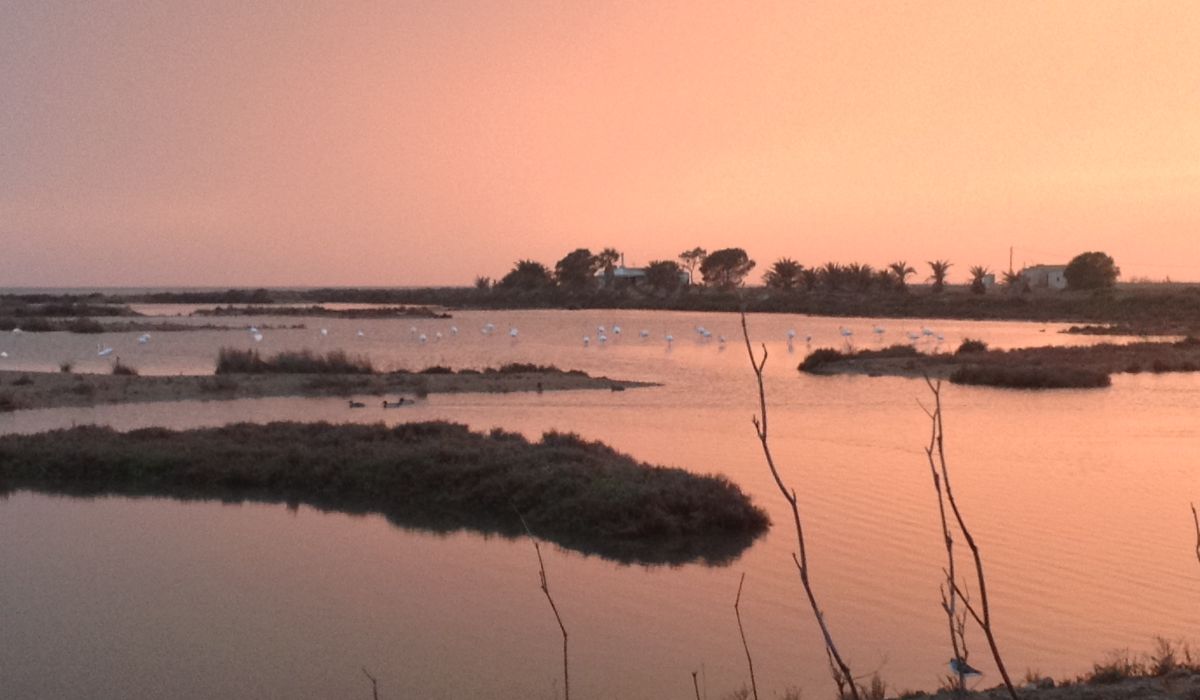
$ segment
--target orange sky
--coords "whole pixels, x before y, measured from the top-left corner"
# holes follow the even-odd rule
[[[1006,268],[1009,244],[1016,247],[1016,262],[1057,262],[1089,248],[1108,251],[1128,276],[1200,280],[1200,4],[1193,2],[627,2],[257,2],[201,0],[154,4],[11,0],[0,8],[0,285],[354,285],[469,284],[476,274],[501,276],[518,257],[552,263],[575,246],[617,247],[631,264],[675,256],[685,248],[742,246],[764,267],[783,254],[805,263],[950,259],[958,281],[972,263]]]

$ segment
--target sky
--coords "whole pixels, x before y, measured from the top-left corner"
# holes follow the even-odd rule
[[[169,3],[9,0],[0,4],[0,286],[467,285],[478,275],[501,277],[518,258],[552,264],[575,247],[616,247],[631,265],[675,257],[686,248],[744,247],[762,270],[784,255],[806,264],[952,261],[951,279],[961,281],[972,264],[1007,270],[1010,246],[1015,263],[1061,263],[1088,249],[1113,255],[1125,278],[1200,279],[1200,3],[1156,2],[929,2],[477,1],[175,0]]]

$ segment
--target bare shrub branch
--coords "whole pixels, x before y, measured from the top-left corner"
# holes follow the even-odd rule
[[[972,553],[979,593],[979,607],[975,606],[964,593],[957,580],[947,572],[951,591],[961,599],[964,607],[981,628],[1009,695],[1015,700],[1020,700],[1002,660],[992,629],[986,583],[980,550],[965,522],[952,491],[944,449],[944,430],[940,392],[941,382],[934,383],[926,376],[926,382],[934,396],[934,410],[930,413],[932,428],[930,446],[928,450],[931,466],[936,455],[935,484],[939,475],[941,484],[944,489],[945,500],[949,505],[959,530]],[[939,488],[939,504],[943,514],[943,533],[947,540],[947,550],[953,567],[953,556],[942,498],[943,489]]]
[[[1191,503],[1191,508],[1193,515],[1197,538],[1196,549],[1197,560],[1200,561],[1200,515],[1198,515],[1196,505]]]
[[[745,578],[745,574],[743,571],[739,584],[734,606],[735,614],[748,665],[753,697],[758,700],[756,681],[752,659],[746,638],[740,614],[740,600]]]
[[[776,466],[768,441],[768,419],[763,370],[768,358],[767,348],[763,343],[761,360],[756,358],[749,336],[744,310],[741,316],[743,335],[749,359],[756,378],[759,397],[759,414],[752,417],[752,421],[770,471],[779,490],[791,508],[798,546],[798,554],[793,553],[793,558],[811,608],[822,634],[833,677],[842,698],[848,694],[853,700],[860,700],[859,690],[849,667],[838,651],[818,603],[810,581],[804,532],[795,491],[784,483]]]
[[[538,541],[531,531],[523,516],[517,512],[522,524],[534,545],[539,565],[539,573],[540,587],[547,599],[560,628],[563,642],[563,667],[564,689],[564,700],[569,700],[568,634],[561,616],[549,589],[547,577],[542,556],[540,552],[540,546]]]
[[[372,684],[373,700],[379,700],[377,679],[373,675],[369,673],[365,667],[362,667],[362,671]]]

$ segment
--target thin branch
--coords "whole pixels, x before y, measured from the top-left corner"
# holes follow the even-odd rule
[[[1197,535],[1196,552],[1198,561],[1200,561],[1200,514],[1199,516],[1194,502],[1191,506]]]
[[[756,358],[749,336],[745,313],[743,310],[741,317],[743,336],[749,359],[756,378],[759,397],[759,414],[752,417],[752,421],[763,450],[765,460],[779,490],[791,507],[798,545],[798,554],[793,555],[808,601],[822,634],[834,679],[840,690],[847,686],[852,700],[860,700],[859,693],[851,670],[838,651],[815,596],[809,577],[805,538],[795,490],[786,486],[779,473],[769,446],[767,412],[763,370],[768,357],[767,347],[763,343],[761,360]]]
[[[1020,700],[1002,659],[991,626],[990,611],[983,565],[980,550],[969,530],[953,495],[944,448],[944,427],[940,396],[940,381],[936,384],[926,376],[925,380],[934,396],[934,408],[932,420],[933,437],[930,445],[936,449],[937,462],[940,469],[941,482],[944,487],[945,495],[959,529],[972,553],[979,590],[980,606],[978,610],[963,596],[964,606],[980,626],[1005,685],[1012,699]],[[954,582],[954,588],[958,589],[958,583]]]
[[[369,673],[365,667],[362,667],[362,671],[372,684],[373,700],[379,700],[377,679],[373,675]]]
[[[948,583],[941,585],[942,605],[947,617],[948,627],[954,659],[964,664],[967,660],[966,655],[965,629],[963,625],[956,625],[958,589],[956,585],[955,560],[953,552],[953,539],[947,518],[940,476],[934,459],[934,455],[939,435],[938,414],[928,409],[918,401],[918,403],[931,420],[931,433],[929,445],[925,449],[938,501],[943,540],[947,558],[947,568],[943,570]],[[965,692],[965,675],[960,671],[955,674],[957,678],[956,691]],[[938,391],[926,375],[925,382],[936,395]]]
[[[522,524],[534,545],[539,564],[539,571],[540,587],[547,599],[560,628],[563,642],[563,666],[564,688],[564,700],[569,700],[568,634],[561,616],[549,589],[547,577],[538,541],[531,531],[523,516],[517,512]]]
[[[735,601],[734,608],[740,634],[747,660],[750,676],[752,693],[755,700],[758,700],[756,681],[752,659],[746,638],[740,614],[740,599],[745,578],[745,574],[743,571],[739,584]]]
[[[691,675],[692,675],[693,682],[695,693],[696,700],[700,700],[700,694],[697,677],[699,671],[693,671]]]

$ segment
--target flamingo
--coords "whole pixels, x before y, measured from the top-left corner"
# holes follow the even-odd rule
[[[583,342],[583,346],[587,348],[590,344],[590,337],[586,335],[584,335],[582,340]]]
[[[598,342],[603,343],[604,343],[608,340],[607,336],[603,333],[599,333],[597,337]]]
[[[24,333],[22,329],[18,327],[14,327],[12,330],[13,335],[14,334],[19,334]]]
[[[450,326],[450,331],[452,335],[457,335],[458,333],[458,327],[456,326]]]
[[[518,335],[518,331],[516,327],[511,327],[509,333],[510,337],[515,339]]]
[[[427,334],[421,333],[418,338],[418,341],[422,344],[426,343],[428,339],[426,335]]]
[[[8,353],[5,351],[0,351],[0,358],[4,358],[5,359],[9,357]]]
[[[256,333],[252,336],[255,342],[260,342],[262,341],[264,337],[262,333]]]
[[[647,339],[651,333],[647,330],[644,329],[639,332],[639,336],[643,339]]]
[[[669,347],[673,342],[674,338],[673,335],[669,334],[665,336],[665,339]]]
[[[321,328],[319,333],[323,336],[328,336],[328,329],[325,328]]]
[[[364,331],[360,329],[356,332],[357,337],[364,337],[365,335]]]
[[[97,346],[97,355],[100,357],[105,357],[112,354],[114,350],[110,347],[103,346],[102,344],[98,343]]]
[[[949,662],[949,667],[953,673],[962,677],[973,676],[981,676],[982,672],[972,667],[965,661],[958,658],[952,658]]]
[[[618,325],[613,324],[612,329],[612,333],[615,335],[620,335],[621,333],[621,327]]]
[[[138,344],[146,344],[150,341],[151,337],[149,333],[146,333],[138,337]]]
[[[811,334],[807,334],[806,333],[805,338],[806,345],[811,345],[812,340],[812,336]]]

